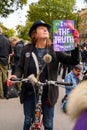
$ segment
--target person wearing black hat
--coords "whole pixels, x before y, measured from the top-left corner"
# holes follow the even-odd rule
[[[42,81],[40,82],[45,82],[46,79],[51,80],[57,80],[57,75],[58,63],[61,62],[66,64],[75,65],[79,63],[79,51],[78,47],[71,51],[71,56],[61,52],[54,52],[52,43],[50,39],[49,30],[50,32],[51,27],[50,25],[41,20],[37,20],[39,21],[34,22],[29,31],[29,35],[31,39],[31,44],[27,44],[23,49],[21,57],[14,76],[13,74],[12,76],[7,80],[11,82],[11,80],[9,80],[13,77],[16,78],[16,77],[20,78],[22,75],[24,79],[25,78],[32,75],[33,74],[37,80]],[[53,125],[54,111],[54,107],[57,101],[58,97],[58,87],[54,87],[51,85],[43,88],[42,103],[43,118],[43,122],[44,130],[53,130]],[[23,130],[29,130],[33,120],[34,120],[34,116],[35,100],[35,92],[37,95],[37,87],[33,87],[32,84],[28,83],[23,83],[22,86],[22,88],[20,96],[20,100],[23,105],[25,119],[24,120],[24,125]],[[75,43],[75,46],[77,46],[77,43]]]
[[[51,27],[51,26],[43,21],[41,20],[39,20],[35,22],[31,27],[29,31],[29,35],[31,38],[32,31],[33,33],[34,29],[35,31],[38,26],[43,26],[47,28],[49,32]]]

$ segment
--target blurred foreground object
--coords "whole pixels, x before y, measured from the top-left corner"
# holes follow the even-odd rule
[[[73,90],[69,96],[69,98],[67,104],[67,114],[68,114],[70,115],[72,119],[76,119],[76,122],[74,127],[73,130],[87,130],[87,80],[83,80],[82,82],[78,84],[76,88]]]

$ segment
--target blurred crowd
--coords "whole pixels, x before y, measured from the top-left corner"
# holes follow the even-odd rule
[[[6,83],[8,76],[11,76],[9,75],[14,74],[15,71],[18,64],[18,62],[20,58],[22,49],[23,49],[24,45],[24,44],[23,40],[19,39],[16,37],[12,37],[8,39],[8,38],[3,35],[3,32],[1,26],[0,28],[0,98],[3,99],[4,99],[5,96],[4,91],[5,86],[6,88]]]
[[[85,43],[84,43],[80,45],[79,43],[79,51],[80,59],[80,63],[82,66],[82,72],[81,70],[82,74],[85,74],[87,70],[87,44]],[[65,64],[60,63],[58,69],[59,67],[58,71],[58,75],[61,75],[62,80],[64,81],[65,76],[72,70],[73,66]],[[70,51],[66,51],[68,52],[64,52],[70,54]]]

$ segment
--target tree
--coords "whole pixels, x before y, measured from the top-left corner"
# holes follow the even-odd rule
[[[5,36],[9,38],[16,35],[16,31],[13,29],[7,29],[3,32]]]
[[[30,21],[26,22],[26,25],[25,26],[21,25],[18,25],[16,28],[17,32],[17,36],[22,39],[27,40],[29,40],[29,29],[32,23],[33,22],[28,22]]]
[[[0,0],[0,14],[2,17],[6,17],[11,13],[12,13],[19,8],[22,8],[25,3],[26,5],[27,1],[28,0]]]
[[[87,0],[83,0],[86,2],[87,4]]]
[[[77,24],[77,18],[78,16],[75,12],[74,14],[76,0],[71,0],[73,1],[69,0],[40,0],[36,3],[32,3],[29,7],[29,11],[28,9],[27,16],[26,25],[19,28],[17,28],[19,38],[20,37],[25,38],[25,34],[28,30],[29,32],[30,26],[31,28],[31,23],[37,20],[41,19],[50,24],[51,26],[53,21],[53,20],[57,20],[57,19],[61,20],[66,19],[73,19],[75,22],[75,27],[78,27],[76,26]],[[28,32],[26,35],[26,39],[29,39]]]
[[[52,21],[56,19],[71,19],[75,20],[76,19],[76,15],[73,13],[75,6],[75,2],[77,1],[73,0],[72,1],[70,0],[39,0],[39,2],[37,3],[33,3],[29,6],[29,10],[27,16],[27,20],[30,21],[36,21],[37,19],[41,19],[51,24],[52,24]]]
[[[0,21],[0,27],[2,28],[3,32],[2,32],[7,38],[8,36],[8,38],[16,35],[16,31],[14,29],[10,29],[6,28]]]

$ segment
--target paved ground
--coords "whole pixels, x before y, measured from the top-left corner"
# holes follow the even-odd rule
[[[61,107],[61,99],[63,98],[64,92],[64,88],[59,88],[59,98],[55,108],[55,118],[54,122],[55,120],[54,125],[54,130],[72,130],[74,123],[75,122],[71,120],[69,116],[62,112]]]
[[[16,99],[4,100],[0,100],[0,130],[22,130],[23,118],[22,109],[22,105],[19,103],[19,99],[17,97]]]
[[[23,122],[23,117],[24,119],[23,114],[22,105],[20,103],[18,98],[14,99],[12,99],[6,100],[7,99],[1,100],[0,101],[0,130],[22,130]],[[62,112],[60,108],[61,100],[64,94],[64,88],[61,88],[60,86],[59,93],[60,93],[58,101],[55,108],[55,113],[54,126],[54,130],[72,130],[72,128],[74,124],[74,122],[70,120],[70,118]]]

